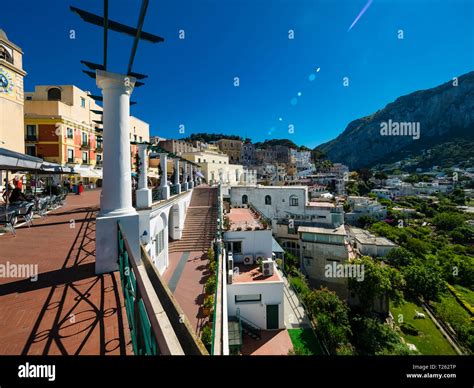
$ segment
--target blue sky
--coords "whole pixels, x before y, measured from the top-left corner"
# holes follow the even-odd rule
[[[136,88],[131,98],[139,103],[132,108],[132,114],[150,123],[151,134],[174,138],[182,137],[178,131],[180,123],[185,125],[186,135],[196,132],[219,132],[251,137],[253,141],[274,138],[289,138],[298,143],[312,147],[335,137],[342,132],[350,121],[372,113],[398,97],[416,90],[433,87],[474,69],[474,2],[467,0],[375,0],[351,31],[347,29],[369,0],[171,0],[163,1],[151,0],[143,30],[165,37],[165,42],[154,45],[144,42],[139,45],[134,71],[150,75],[144,87]],[[20,1],[3,3],[0,15],[0,26],[24,51],[24,67],[28,74],[25,80],[25,90],[30,91],[37,84],[72,84],[99,94],[94,81],[82,73],[81,59],[100,63],[102,59],[102,37],[100,28],[85,23],[68,9],[70,4],[100,14],[102,0],[65,0]],[[110,71],[125,72],[131,46],[131,38],[111,32],[109,38]],[[136,25],[141,0],[110,0],[110,19]],[[71,28],[76,31],[76,40],[68,39]],[[397,30],[403,30],[404,40],[397,39]],[[181,29],[185,31],[185,39],[180,41],[178,33]],[[294,40],[287,39],[289,29],[294,30]],[[234,87],[234,77],[240,77],[240,87]],[[349,87],[343,87],[343,77],[349,77]],[[294,134],[287,133],[289,124],[294,125]],[[308,78],[312,72],[315,76],[312,82]],[[296,97],[296,106],[290,101]]]

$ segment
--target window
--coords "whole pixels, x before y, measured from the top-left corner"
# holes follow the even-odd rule
[[[80,100],[81,104],[81,107],[84,108],[86,107],[86,102],[85,98],[82,97],[80,98],[81,102]]]
[[[61,90],[58,88],[52,88],[48,90],[48,100],[51,101],[60,101],[61,99]]]
[[[88,143],[88,137],[87,133],[83,132],[82,133],[82,145],[87,145]]]
[[[66,162],[70,163],[74,163],[74,153],[73,149],[68,149],[67,152],[68,157],[68,161]]]
[[[246,295],[235,295],[235,303],[255,302],[260,302],[262,299],[261,294],[248,294]]]
[[[73,139],[74,135],[74,133],[73,128],[69,128],[68,126],[67,131],[67,138],[69,139]]]
[[[271,197],[270,195],[266,195],[265,198],[265,205],[271,205]]]
[[[32,96],[26,96],[26,100],[31,101],[32,100]]]
[[[248,204],[248,197],[247,195],[243,195],[242,198],[242,204]]]
[[[309,267],[312,266],[313,260],[313,258],[309,257],[304,257],[304,265],[305,267]]]
[[[134,141],[137,142],[137,135],[134,135]]]
[[[82,162],[85,164],[89,163],[88,162],[88,153],[89,152],[86,151],[82,152]]]
[[[36,125],[27,125],[26,128],[26,132],[27,132],[26,136],[26,140],[35,141],[36,139]]]
[[[296,195],[291,195],[293,196],[290,196],[289,201],[290,202],[290,206],[298,206],[298,197],[294,196]]]
[[[26,154],[32,156],[36,156],[36,146],[32,145],[34,146],[26,146]]]
[[[156,256],[158,256],[163,252],[164,248],[164,229],[163,229],[156,235],[155,246],[155,252]]]
[[[97,154],[96,157],[96,161],[99,165],[102,161],[102,156],[101,154]]]
[[[12,64],[13,64],[13,58],[11,50],[6,47],[2,45],[0,45],[0,59],[2,59]]]
[[[226,242],[226,247],[227,251],[232,252],[235,254],[242,254],[242,241],[228,241],[230,242]]]

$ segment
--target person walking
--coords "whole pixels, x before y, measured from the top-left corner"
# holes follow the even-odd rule
[[[79,195],[84,191],[84,187],[82,182],[83,181],[79,182],[78,186],[77,195]]]

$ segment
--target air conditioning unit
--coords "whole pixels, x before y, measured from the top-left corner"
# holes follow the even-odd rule
[[[232,252],[228,252],[227,257],[227,269],[229,270],[233,270],[234,265],[233,254]]]
[[[263,276],[272,276],[274,271],[274,264],[273,260],[269,259],[262,261],[262,270]]]
[[[254,259],[253,255],[244,255],[243,261],[245,265],[253,265],[254,263]]]
[[[229,269],[228,271],[228,275],[226,276],[228,276],[227,281],[228,284],[232,284],[233,280],[233,270]]]

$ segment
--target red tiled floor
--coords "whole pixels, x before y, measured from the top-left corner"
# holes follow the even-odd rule
[[[81,196],[69,195],[65,206],[49,214],[43,219],[35,219],[32,228],[23,227],[17,228],[17,237],[7,234],[0,236],[0,264],[12,263],[38,265],[39,276],[37,281],[33,283],[30,279],[0,278],[0,354],[43,354],[82,355],[131,354],[130,335],[124,307],[119,272],[98,276],[94,274],[95,252],[95,218],[98,208],[100,191],[86,191]]]
[[[244,334],[243,337],[243,345],[241,351],[242,355],[288,355],[288,353],[293,347],[288,331],[285,328],[284,330],[270,331],[266,331],[262,330],[261,335],[262,339],[258,340],[253,339]]]

